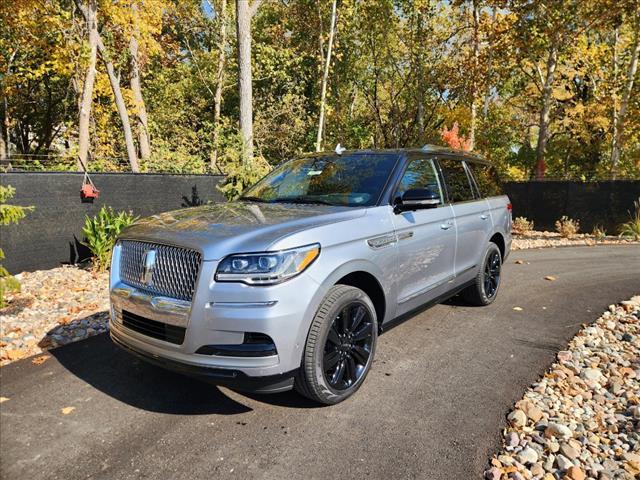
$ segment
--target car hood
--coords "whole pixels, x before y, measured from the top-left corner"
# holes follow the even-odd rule
[[[279,239],[300,231],[330,223],[344,221],[362,216],[367,209],[327,205],[273,204],[246,202],[231,202],[184,209],[162,213],[139,220],[122,232],[120,238],[168,244],[196,249],[202,252],[205,260],[216,260],[233,253],[262,251],[266,250]]]

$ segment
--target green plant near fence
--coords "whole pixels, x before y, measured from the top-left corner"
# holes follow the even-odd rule
[[[83,230],[85,239],[82,243],[88,247],[91,251],[93,256],[92,260],[94,268],[98,271],[104,271],[110,266],[112,251],[118,236],[124,228],[132,224],[138,218],[133,216],[132,212],[115,212],[112,207],[103,206],[100,210],[97,215],[92,218],[86,216],[85,223]]]
[[[629,212],[629,221],[623,223],[620,227],[620,237],[629,237],[635,240],[640,240],[640,197],[634,203],[634,213]]]
[[[5,202],[12,198],[15,194],[16,189],[9,185],[5,186],[0,186],[0,226],[6,226],[12,224],[16,224],[26,216],[27,212],[35,210],[34,207],[28,207],[6,204]],[[5,296],[5,292],[14,292],[20,290],[20,284],[17,279],[10,275],[6,268],[0,264],[0,308],[6,307]],[[0,247],[0,260],[4,260],[5,256],[3,251]]]

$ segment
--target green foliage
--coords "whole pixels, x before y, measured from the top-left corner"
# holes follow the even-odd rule
[[[19,281],[8,272],[5,267],[0,264],[0,309],[6,307],[5,293],[10,292],[20,292],[20,285]],[[0,260],[3,260],[5,257],[4,252],[0,248]]]
[[[113,248],[115,244],[117,237],[123,229],[133,223],[137,218],[130,212],[120,212],[116,213],[111,207],[103,206],[100,210],[97,215],[92,218],[86,216],[83,232],[85,236],[85,241],[81,242],[90,249],[93,255],[93,264],[95,269],[99,271],[104,271],[109,267]]]
[[[244,165],[239,161],[227,164],[226,168],[222,168],[226,175],[223,183],[217,187],[228,200],[233,200],[239,196],[244,190],[255,183],[267,174],[271,170],[271,166],[262,158],[256,157],[250,164]]]
[[[349,148],[396,148],[443,142],[440,132],[458,122],[460,135],[468,140],[472,127],[472,105],[475,112],[475,151],[490,157],[506,180],[528,180],[533,174],[545,68],[552,42],[560,45],[551,96],[546,160],[548,176],[591,180],[610,176],[614,112],[619,112],[638,21],[634,3],[609,0],[586,0],[579,2],[513,0],[508,2],[401,0],[341,0],[338,6],[337,32],[328,80],[324,148],[331,151],[338,142]],[[239,104],[233,2],[227,2],[227,16],[218,15],[222,2],[148,0],[134,15],[131,2],[97,1],[101,34],[117,69],[135,136],[141,128],[136,117],[140,109],[131,90],[129,40],[132,30],[139,32],[141,81],[151,143],[151,157],[141,161],[141,170],[180,173],[218,171],[211,159],[233,174],[226,190],[231,198],[252,178],[236,160]],[[71,1],[14,0],[15,8],[0,8],[0,70],[4,74],[0,89],[7,102],[6,119],[12,154],[61,154],[63,159],[73,159],[78,150],[78,86],[82,86],[89,54],[84,21]],[[252,21],[252,54],[255,151],[271,165],[313,149],[317,130],[323,61],[327,46],[331,2],[302,0],[283,2],[263,2]],[[91,116],[91,167],[112,172],[126,168],[123,136],[103,62],[99,62]],[[627,108],[622,155],[618,167],[619,177],[640,178],[640,89],[636,81]],[[48,169],[75,168],[75,162],[29,161],[29,166]],[[225,62],[218,78],[222,17],[226,24]],[[474,56],[474,5],[479,9],[477,32],[480,47]],[[220,117],[214,115],[219,80],[222,93]]]
[[[595,225],[592,230],[592,236],[594,236],[596,240],[600,241],[605,239],[607,235],[606,229],[600,225]]]
[[[634,201],[634,213],[629,212],[629,220],[621,225],[619,229],[620,235],[622,237],[629,237],[635,240],[640,240],[640,197],[638,200]]]
[[[580,228],[580,224],[579,220],[572,219],[567,216],[563,216],[555,222],[556,231],[564,238],[570,238],[577,234]]]
[[[0,225],[6,226],[12,224],[16,224],[25,217],[27,212],[34,210],[34,207],[26,207],[14,205],[10,205],[5,203],[15,195],[15,188],[8,186],[0,186]],[[20,290],[20,284],[17,279],[10,275],[6,268],[0,264],[0,308],[5,307],[5,302],[4,297],[6,292],[14,292]],[[5,256],[3,251],[0,247],[0,260],[4,260]]]

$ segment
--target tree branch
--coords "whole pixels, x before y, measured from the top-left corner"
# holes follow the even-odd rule
[[[254,0],[250,2],[249,9],[250,18],[253,18],[261,4],[262,4],[264,0]]]

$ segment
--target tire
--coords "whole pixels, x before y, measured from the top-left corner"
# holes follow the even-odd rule
[[[492,242],[489,242],[479,269],[473,284],[462,291],[462,298],[468,303],[478,306],[485,306],[491,304],[497,296],[500,285],[501,277],[502,257],[498,246]],[[493,279],[487,279],[488,275]]]
[[[341,402],[356,392],[364,381],[372,365],[377,341],[378,326],[375,308],[369,297],[361,290],[355,287],[344,285],[335,285],[329,290],[314,317],[306,341],[302,362],[294,384],[297,391],[304,396],[320,403],[330,405]],[[342,368],[342,373],[337,371]]]

